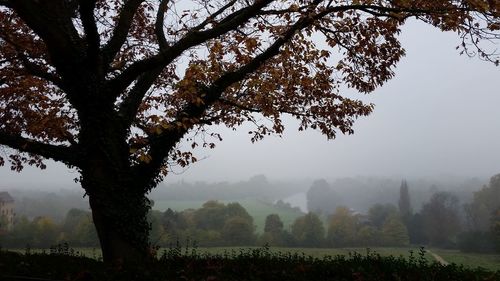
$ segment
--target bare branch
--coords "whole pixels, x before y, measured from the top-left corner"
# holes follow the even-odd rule
[[[236,3],[236,0],[233,0],[229,2],[229,3],[222,7],[214,13],[209,16],[201,23],[194,28],[194,30],[200,30],[212,22],[214,22],[216,17],[218,16],[228,9]]]

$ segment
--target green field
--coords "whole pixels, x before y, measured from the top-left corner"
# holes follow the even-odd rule
[[[254,223],[256,227],[256,232],[262,233],[267,215],[272,214],[278,214],[283,222],[285,229],[289,229],[290,226],[296,218],[303,215],[303,213],[297,210],[291,209],[279,208],[271,203],[256,199],[247,199],[243,200],[221,200],[219,201],[226,204],[228,203],[237,202],[244,207],[247,211],[254,219]],[[193,209],[200,208],[206,201],[186,201],[164,200],[159,200],[154,203],[153,209],[161,211],[164,211],[168,208],[177,211],[182,211],[186,209],[193,208]]]
[[[432,249],[432,252],[442,257],[445,261],[449,263],[462,264],[469,267],[481,267],[490,270],[495,271],[500,270],[500,255],[496,254],[483,254],[467,253],[463,253],[457,250],[452,250]]]

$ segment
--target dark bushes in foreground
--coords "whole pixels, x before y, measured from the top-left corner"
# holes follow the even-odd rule
[[[365,256],[355,253],[348,256],[331,256],[320,259],[298,254],[282,253],[272,253],[265,248],[260,249],[250,249],[230,252],[220,255],[213,255],[199,254],[194,250],[171,249],[164,252],[158,260],[141,268],[124,265],[119,265],[112,269],[106,270],[104,265],[99,260],[57,252],[49,254],[21,254],[4,251],[0,252],[0,280],[22,280],[14,278],[21,276],[32,278],[44,278],[53,280],[211,280],[346,280],[500,280],[500,272],[490,272],[480,268],[470,269],[455,265],[444,266],[437,263],[429,263],[424,257],[424,252],[412,255],[409,259],[390,257],[383,257],[375,253],[368,252]]]

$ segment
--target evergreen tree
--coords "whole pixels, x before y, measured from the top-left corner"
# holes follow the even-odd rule
[[[398,204],[400,213],[403,217],[404,218],[409,218],[412,212],[411,207],[408,185],[406,180],[403,180],[401,185],[400,188],[400,196]]]

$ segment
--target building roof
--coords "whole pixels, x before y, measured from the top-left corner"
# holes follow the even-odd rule
[[[10,195],[8,192],[0,192],[0,202],[14,202],[14,200]]]

